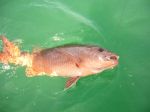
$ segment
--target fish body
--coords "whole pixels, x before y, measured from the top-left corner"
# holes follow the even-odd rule
[[[104,70],[115,67],[118,63],[118,56],[115,54],[109,51],[98,46],[88,45],[69,45],[61,46],[53,48],[41,49],[43,50],[36,51],[32,53],[25,52],[21,52],[13,43],[8,41],[7,38],[3,37],[2,40],[3,40],[4,48],[3,52],[0,53],[0,58],[1,62],[7,62],[7,61],[12,63],[21,65],[27,67],[26,72],[29,77],[44,75],[53,76],[58,76],[67,77],[71,78],[67,81],[66,86],[67,88],[72,86],[75,82],[76,83],[79,78],[82,77],[102,72]],[[3,57],[7,56],[7,58],[6,59]]]
[[[81,76],[85,76],[93,74],[98,73],[108,68],[112,68],[113,67],[118,63],[117,58],[117,56],[103,49],[96,46],[82,45],[73,45],[75,46],[69,45],[71,46],[65,46],[41,50],[41,51],[33,53],[32,69],[36,72],[49,74],[51,76],[61,76],[68,77]],[[116,57],[115,59],[111,58],[112,57]]]

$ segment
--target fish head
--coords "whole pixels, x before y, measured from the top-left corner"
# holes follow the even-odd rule
[[[114,66],[118,65],[118,61],[119,57],[118,55],[107,50],[102,48],[99,48],[98,51],[97,59],[95,60],[97,60],[97,64],[99,69],[104,70],[106,69],[116,67]]]

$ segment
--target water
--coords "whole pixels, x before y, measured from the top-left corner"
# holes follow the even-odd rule
[[[39,112],[43,111],[62,112],[92,112],[90,111],[99,112],[114,112],[118,111],[125,112],[149,112],[150,110],[149,106],[150,102],[150,69],[149,71],[150,63],[150,54],[149,50],[150,46],[149,42],[150,40],[150,17],[149,8],[150,2],[147,0],[136,0],[132,1],[128,0],[113,0],[109,1],[105,0],[96,0],[88,1],[84,0],[80,1],[58,0],[14,0],[10,1],[6,0],[0,0],[0,34],[5,34],[9,39],[18,43],[22,50],[28,51],[32,52],[33,49],[38,49],[52,47],[69,43],[90,44],[98,45],[108,49],[118,54],[120,58],[119,66],[112,70],[107,70],[100,74],[83,78],[78,81],[77,85],[69,90],[64,90],[64,87],[66,79],[61,77],[47,77],[47,76],[28,78],[25,75],[25,68],[12,65],[9,66],[0,64],[0,112],[32,112],[34,111]]]

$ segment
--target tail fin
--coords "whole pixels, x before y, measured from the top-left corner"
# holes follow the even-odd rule
[[[1,52],[0,53],[0,62],[5,63],[15,63],[15,58],[20,56],[20,50],[18,46],[17,46],[13,43],[9,41],[6,37],[2,35],[3,36],[0,36],[1,41],[2,39],[3,44],[3,48]]]

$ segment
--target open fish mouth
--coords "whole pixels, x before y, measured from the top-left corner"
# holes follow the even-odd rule
[[[103,66],[100,68],[98,69],[106,69],[113,68],[118,65],[119,61],[118,63],[119,57],[120,56],[114,55],[113,55],[109,57],[108,61],[104,62]]]

